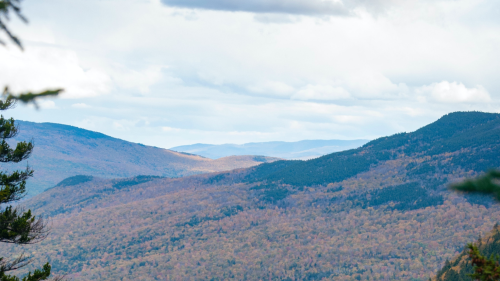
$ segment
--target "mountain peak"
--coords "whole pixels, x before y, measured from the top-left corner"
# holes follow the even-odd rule
[[[500,114],[496,113],[489,113],[474,111],[468,112],[455,112],[447,114],[442,117],[436,121],[414,132],[414,134],[427,134],[438,135],[442,137],[449,137],[452,135],[474,127],[478,125],[483,125],[494,120],[500,119]]]

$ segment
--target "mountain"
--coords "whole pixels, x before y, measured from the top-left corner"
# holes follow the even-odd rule
[[[243,167],[248,167],[270,161],[278,160],[276,158],[259,156],[235,156],[222,158],[214,160],[195,155],[176,152],[170,150],[133,143],[118,139],[99,133],[61,124],[47,123],[37,123],[22,121],[17,121],[21,133],[11,141],[16,142],[23,140],[34,140],[35,148],[27,163],[35,170],[35,176],[28,181],[29,194],[34,195],[56,184],[65,178],[81,174],[107,178],[126,177],[141,175],[153,175],[165,177],[178,177],[210,172],[230,170]],[[4,165],[9,169],[21,169],[26,167],[26,161],[16,165]]]
[[[46,240],[27,249],[37,265],[50,260],[55,272],[69,275],[74,280],[265,280],[428,280],[449,260],[458,255],[466,243],[477,239],[481,233],[487,233],[500,218],[500,206],[487,198],[447,191],[448,184],[478,175],[487,169],[500,167],[500,114],[456,111],[414,132],[397,134],[372,141],[359,148],[331,154],[307,161],[277,161],[243,169],[177,178],[161,178],[144,176],[119,179],[80,176],[66,179],[55,187],[25,202],[23,206],[50,218],[53,232]],[[1,251],[19,252],[14,246],[2,245]]]
[[[277,157],[287,159],[308,159],[317,157],[335,152],[357,148],[369,141],[360,139],[358,140],[306,140],[295,142],[284,142],[280,141],[270,142],[250,143],[238,145],[239,144],[224,144],[220,145],[202,144],[197,144],[173,147],[171,150],[196,154],[212,159],[216,159],[233,155],[263,155]]]
[[[377,139],[366,144],[360,148],[331,154],[307,161],[290,162],[278,161],[271,164],[258,166],[254,174],[255,180],[279,181],[282,183],[296,186],[307,185],[327,184],[331,182],[338,182],[367,171],[375,165],[391,160],[400,159],[405,156],[426,157],[418,166],[410,170],[408,175],[419,178],[421,174],[435,173],[457,167],[473,172],[480,172],[493,167],[498,167],[500,140],[500,114],[473,112],[463,113],[459,112],[446,115],[435,122],[411,133],[403,133]],[[446,162],[439,160],[450,157]]]

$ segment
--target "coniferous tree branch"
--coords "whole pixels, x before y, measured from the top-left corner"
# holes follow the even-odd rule
[[[22,171],[17,170],[9,174],[6,174],[0,171],[0,204],[3,204],[17,201],[21,199],[25,196],[26,190],[26,180],[33,175],[33,170],[27,165],[26,170]]]
[[[5,87],[2,95],[6,99],[0,105],[0,110],[4,110],[1,106],[7,106],[7,109],[13,107],[17,101],[27,104],[32,103],[38,110],[38,105],[36,101],[38,98],[45,97],[53,97],[57,96],[65,90],[61,89],[53,89],[44,91],[37,93],[30,92],[22,93],[17,95],[10,92],[8,87]]]
[[[473,244],[469,243],[466,248],[469,249],[469,257],[471,260],[473,267],[474,273],[469,275],[469,276],[475,280],[486,281],[495,281],[500,280],[500,272],[499,255],[493,256],[493,253],[488,259],[480,253],[478,247]]]
[[[4,100],[0,100],[0,110],[5,110],[9,109],[14,108],[16,104],[16,100],[8,97],[9,96],[5,97],[5,94],[8,93],[8,87],[4,87],[4,93],[3,91],[2,96],[6,98]]]
[[[3,212],[0,212],[0,243],[9,243],[21,245],[24,244],[32,244],[37,243],[43,240],[47,237],[49,230],[43,218],[32,215],[31,210],[26,211],[13,208],[12,206],[8,206]]]
[[[492,256],[488,259],[480,253],[478,246],[471,243],[469,243],[466,248],[469,249],[469,257],[473,266],[474,273],[469,275],[469,276],[475,280],[484,281],[495,281],[500,280],[500,267],[499,260],[500,256]],[[464,192],[480,193],[488,195],[493,195],[496,200],[500,202],[500,171],[492,170],[485,174],[475,179],[469,179],[461,183],[456,184],[449,186],[452,190]],[[498,225],[495,225],[494,229],[497,229]],[[478,241],[482,241],[480,237]]]
[[[15,121],[13,118],[7,119],[5,119],[2,115],[0,118],[0,138],[5,139],[13,138],[17,135],[18,131],[15,125]],[[4,101],[0,101],[0,110],[6,110],[7,108],[5,109],[1,108],[5,105]],[[10,108],[10,104],[9,106],[8,108]]]
[[[47,280],[51,273],[51,267],[49,263],[46,263],[40,271],[40,269],[36,269],[33,273],[29,272],[26,276],[21,279],[15,276],[8,275],[2,274],[1,270],[0,273],[0,281],[34,281]],[[63,280],[56,277],[52,280]]]
[[[0,272],[3,273],[19,269],[31,263],[31,259],[28,257],[24,255],[24,253],[12,261],[9,262],[4,260],[4,258],[0,258]]]
[[[3,139],[0,143],[0,162],[12,162],[16,163],[28,159],[34,147],[33,141],[27,142],[21,142],[17,143],[15,149],[11,149],[9,144]]]
[[[0,209],[0,243],[29,244],[36,243],[46,238],[48,233],[48,228],[43,218],[33,216],[30,209],[26,211],[8,206]],[[19,142],[13,150],[5,140],[15,137],[18,132],[14,119],[6,119],[1,115],[0,120],[0,162],[19,162],[28,158],[35,147],[33,141],[27,142]],[[15,171],[9,174],[0,171],[0,204],[8,204],[19,200],[26,195],[26,180],[34,174],[28,165],[25,171]],[[0,281],[34,281],[47,280],[51,273],[51,267],[48,262],[42,268],[29,273],[21,279],[6,273],[23,267],[30,263],[30,258],[23,254],[9,262],[0,256]],[[38,109],[37,99],[43,97],[57,96],[61,93],[62,89],[49,90],[38,93],[27,92],[15,95],[5,86],[0,103],[0,111],[12,108],[19,102],[26,104],[32,103]],[[23,51],[22,43],[10,30],[5,23],[10,20],[10,13],[15,13],[22,21],[27,22],[26,18],[21,13],[20,0],[0,0],[0,32],[3,32]],[[53,280],[63,280],[62,276],[55,276]],[[5,45],[5,42],[0,39],[0,44]]]
[[[20,41],[10,30],[6,25],[6,21],[10,21],[10,13],[12,12],[18,16],[23,22],[27,23],[27,19],[22,15],[20,7],[20,0],[0,0],[0,31],[3,31],[19,48],[23,49],[22,43]],[[6,44],[4,41],[0,40],[0,44],[4,45]]]
[[[486,194],[493,195],[496,200],[500,202],[500,171],[492,170],[480,177],[475,179],[470,179],[465,181],[461,183],[452,185],[451,188],[453,190],[465,192],[481,193]]]

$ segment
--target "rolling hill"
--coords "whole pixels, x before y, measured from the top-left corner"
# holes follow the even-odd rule
[[[216,159],[233,155],[263,155],[288,159],[309,159],[321,156],[335,152],[357,148],[368,142],[368,140],[306,140],[295,142],[282,142],[278,141],[272,142],[248,143],[239,145],[237,144],[223,144],[219,145],[201,144],[197,144],[174,147],[171,150],[196,154],[212,159]]]
[[[27,182],[30,195],[38,194],[47,188],[52,187],[65,178],[81,174],[107,178],[126,177],[141,175],[153,175],[165,177],[178,177],[203,173],[230,170],[243,167],[248,167],[270,161],[278,160],[276,158],[260,156],[239,156],[227,157],[214,160],[195,155],[176,152],[170,150],[133,143],[118,139],[99,133],[61,124],[18,121],[21,133],[12,141],[34,140],[35,148],[28,162],[35,171],[35,176]],[[17,165],[4,165],[7,169],[22,168],[27,164],[23,162]]]
[[[487,198],[447,191],[447,184],[480,174],[487,169],[500,167],[500,114],[456,111],[414,132],[397,134],[372,141],[357,149],[335,153],[307,161],[277,161],[243,169],[178,178],[136,177],[117,179],[79,176],[66,179],[55,187],[25,202],[24,206],[51,218],[52,232],[47,239],[26,249],[34,258],[34,265],[50,260],[56,272],[67,274],[75,280],[318,280],[427,280],[438,272],[445,263],[460,253],[466,243],[477,239],[480,234],[487,233],[500,218],[500,207]],[[3,245],[0,250],[18,252],[13,246]]]

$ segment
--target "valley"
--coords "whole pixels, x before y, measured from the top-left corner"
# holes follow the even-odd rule
[[[190,175],[180,178],[163,178],[147,171],[125,178],[110,178],[98,173],[69,178],[22,204],[50,219],[52,231],[48,239],[23,249],[33,256],[36,264],[50,261],[56,273],[66,274],[74,280],[420,280],[426,280],[435,275],[443,265],[461,252],[465,244],[489,232],[500,219],[500,207],[487,197],[455,193],[447,190],[448,184],[476,176],[489,169],[500,167],[500,114],[475,112],[454,112],[414,132],[397,134],[371,141],[359,148],[330,154],[312,160],[276,161],[256,166],[206,174]],[[15,246],[2,245],[2,250],[19,251]]]

